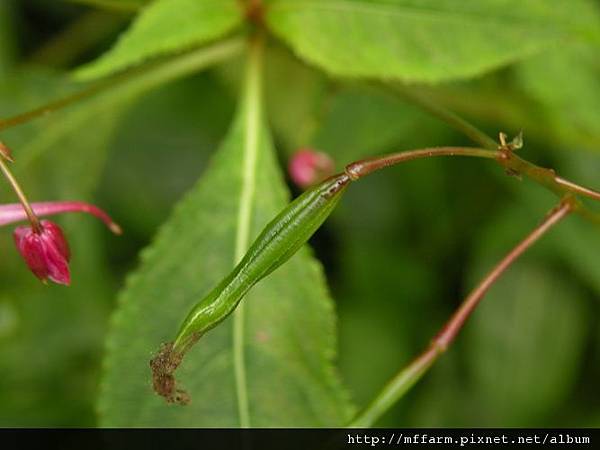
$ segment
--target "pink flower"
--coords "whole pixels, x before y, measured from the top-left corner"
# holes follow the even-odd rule
[[[295,153],[289,161],[288,170],[290,176],[293,182],[302,188],[306,188],[321,181],[333,173],[334,167],[334,162],[327,154],[310,149],[301,149]]]
[[[14,239],[18,250],[33,273],[43,281],[50,280],[59,284],[70,285],[70,274],[69,267],[70,253],[68,244],[60,227],[55,223],[44,219],[40,224],[40,230],[34,230],[31,225],[19,226],[14,230]],[[122,233],[120,227],[101,209],[93,205],[81,202],[44,202],[40,203],[32,203],[31,207],[37,216],[46,216],[66,212],[84,212],[92,214],[104,222],[110,230],[116,234]],[[0,205],[0,226],[20,221],[27,220],[27,215],[21,204]]]
[[[14,238],[16,246],[30,269],[38,278],[45,282],[48,279],[59,284],[70,285],[70,274],[69,267],[70,253],[68,244],[61,229],[58,225],[50,221],[44,220],[40,222],[41,230],[38,234],[33,230],[31,226],[21,226],[16,228],[14,232]]]

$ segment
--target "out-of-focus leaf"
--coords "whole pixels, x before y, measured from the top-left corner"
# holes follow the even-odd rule
[[[541,105],[543,114],[547,117],[549,127],[567,145],[573,141],[586,143],[589,148],[600,149],[600,111],[598,107],[600,103],[600,64],[597,47],[571,46],[547,51],[516,66],[515,68],[518,79],[523,89]]]
[[[313,138],[313,146],[331,154],[338,164],[342,166],[355,160],[370,156],[377,152],[402,150],[401,145],[408,150],[410,145],[432,145],[432,141],[441,133],[439,124],[413,106],[405,104],[397,98],[376,89],[350,88],[340,92],[330,99],[327,111],[322,115],[320,124]]]
[[[489,294],[473,319],[468,333],[469,363],[471,367],[473,387],[481,403],[478,426],[523,426],[540,424],[540,418],[553,412],[566,397],[573,386],[578,369],[587,327],[583,295],[550,271],[532,264],[521,263],[516,265],[497,284]]]
[[[464,427],[477,426],[475,422],[469,416],[475,408],[482,408],[468,392],[470,380],[465,380],[464,371],[461,365],[462,354],[456,344],[440,359],[419,384],[408,394],[413,396],[411,400],[408,396],[403,403],[406,418],[405,422],[407,427]]]
[[[438,289],[427,268],[406,246],[405,240],[386,233],[381,227],[372,223],[361,229],[342,227],[345,235],[340,244],[343,248],[341,257],[340,278],[346,281],[343,286],[334,286],[335,297],[341,299],[340,316],[340,367],[346,381],[352,390],[353,396],[359,404],[365,405],[396,372],[399,366],[412,360],[414,338],[419,332],[420,317],[434,302]],[[368,238],[375,232],[380,233],[377,241]],[[393,221],[400,231],[407,225]],[[373,286],[385,286],[385,289],[373,289]]]
[[[14,59],[15,47],[13,20],[12,10],[13,6],[12,1],[6,0],[0,3],[0,77],[4,74],[12,64]]]
[[[334,75],[400,79],[406,81],[434,82],[474,76],[523,58],[566,39],[600,42],[598,11],[594,3],[586,0],[566,2],[559,0],[532,0],[525,2],[513,0],[474,0],[458,2],[451,0],[272,0],[268,5],[267,22],[271,29],[286,42],[302,57]]]
[[[172,207],[183,194],[192,187],[197,178],[198,171],[205,165],[209,156],[227,130],[233,111],[233,101],[226,90],[212,76],[203,74],[165,86],[145,96],[130,109],[120,121],[111,154],[101,187],[101,198],[105,207],[118,217],[122,226],[127,229],[127,243],[136,238],[148,241],[154,234],[158,226],[167,219]]]
[[[21,166],[25,166],[42,154],[48,146],[50,141],[57,140],[81,126],[82,122],[90,118],[105,114],[113,108],[123,106],[134,100],[141,94],[156,87],[194,72],[199,71],[208,65],[219,62],[225,57],[232,55],[242,48],[242,42],[233,40],[185,54],[149,68],[142,73],[136,73],[114,83],[90,98],[71,106],[69,110],[52,122],[52,126],[40,119],[32,124],[37,129],[45,131],[41,133],[30,133],[34,136],[25,148],[20,148],[15,157],[19,159]],[[12,95],[18,95],[25,101],[31,101],[35,93],[26,88],[6,86],[5,91],[16,90]],[[10,145],[12,133],[23,134],[23,127],[4,130],[3,134]],[[74,91],[74,85],[63,81],[62,91]],[[12,114],[24,111],[10,104]],[[42,86],[36,89],[39,93]],[[56,93],[53,98],[60,97]],[[0,128],[2,128],[2,120],[0,120]],[[3,89],[0,85],[0,95]]]
[[[83,80],[101,77],[140,63],[147,59],[188,49],[224,35],[240,24],[242,17],[242,9],[236,0],[157,0],[144,9],[111,50],[97,60],[79,69],[76,75]]]
[[[63,0],[69,2],[87,5],[93,7],[101,9],[105,9],[113,11],[132,12],[138,11],[141,7],[148,3],[151,0]]]
[[[144,252],[141,267],[130,280],[122,296],[109,339],[103,392],[100,403],[103,425],[112,426],[240,426],[234,380],[232,323],[229,319],[205,335],[188,354],[178,372],[178,378],[192,396],[192,403],[184,407],[169,405],[152,391],[148,361],[160,344],[171,339],[185,313],[232,268],[235,254],[236,234],[241,225],[239,215],[245,189],[254,189],[250,206],[250,236],[255,237],[288,201],[280,173],[276,165],[266,129],[259,123],[254,131],[259,135],[255,166],[245,173],[244,168],[249,149],[247,145],[247,111],[243,107],[228,137],[199,183],[182,202],[150,248]],[[245,326],[244,341],[245,365],[251,424],[255,426],[287,426],[342,425],[349,417],[349,407],[332,366],[335,345],[332,307],[319,266],[305,249],[254,288],[245,298]]]
[[[273,46],[266,55],[269,62],[266,68],[266,85],[268,86],[266,102],[269,115],[269,120],[272,125],[275,136],[283,142],[283,149],[289,156],[300,147],[309,144],[314,133],[320,124],[319,121],[328,98],[327,85],[323,74],[303,64],[292,56],[289,51],[278,46]],[[291,90],[290,86],[295,86]]]

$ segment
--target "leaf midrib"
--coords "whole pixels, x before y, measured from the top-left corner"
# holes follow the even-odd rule
[[[236,227],[236,235],[233,265],[237,264],[244,256],[250,244],[251,219],[256,187],[256,172],[258,155],[261,111],[261,51],[260,44],[256,42],[249,48],[246,74],[244,100],[245,115],[244,120],[244,142],[240,202]],[[233,362],[240,426],[244,428],[250,427],[250,419],[244,349],[245,302],[241,302],[233,314]]]

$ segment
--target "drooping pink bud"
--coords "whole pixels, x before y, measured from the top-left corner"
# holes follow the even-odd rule
[[[48,279],[56,283],[66,285],[70,285],[70,276],[69,267],[70,253],[68,244],[60,227],[52,221],[44,220],[40,222],[41,231],[37,233],[33,230],[31,226],[20,226],[15,229],[14,234],[14,239],[18,250],[33,273],[44,282]]]
[[[296,152],[289,161],[288,170],[290,176],[293,182],[302,188],[306,188],[321,181],[334,172],[334,162],[327,154],[310,149],[301,149]]]
[[[70,283],[69,263],[70,255],[68,244],[60,227],[52,222],[45,220],[40,222],[41,231],[33,229],[31,225],[17,227],[14,232],[14,238],[18,250],[31,270],[36,276],[44,281],[48,279],[57,283],[66,285]],[[68,212],[83,212],[91,214],[103,221],[114,234],[121,234],[121,228],[101,209],[94,205],[83,202],[71,201],[47,202],[32,203],[31,206],[36,216],[46,216]],[[22,205],[17,203],[0,205],[0,226],[27,220],[28,216]]]

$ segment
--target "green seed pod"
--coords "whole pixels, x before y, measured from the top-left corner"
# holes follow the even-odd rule
[[[334,176],[302,194],[277,215],[264,229],[251,246],[244,257],[226,277],[192,309],[183,323],[173,343],[165,345],[151,363],[155,390],[168,400],[183,403],[188,399],[182,391],[176,391],[172,374],[180,363],[184,353],[206,332],[217,325],[232,313],[249,289],[284,263],[302,247],[327,218],[337,204],[351,179],[345,172]]]

